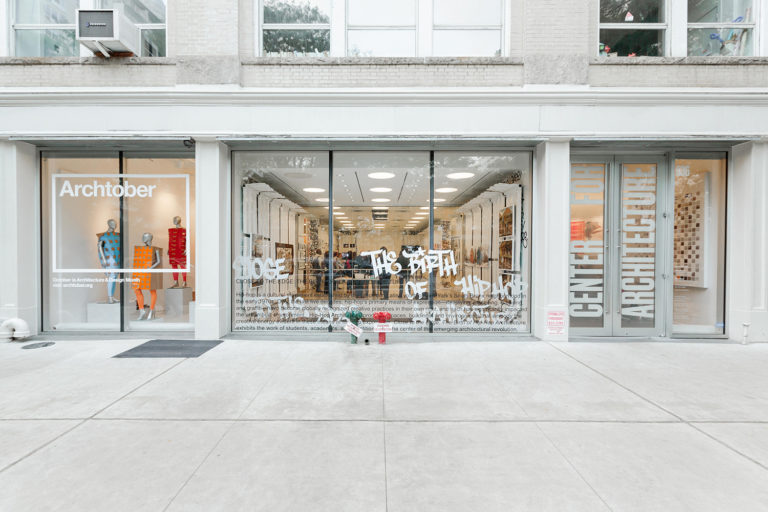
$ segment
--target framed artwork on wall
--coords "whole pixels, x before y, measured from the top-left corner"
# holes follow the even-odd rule
[[[288,244],[276,242],[275,245],[275,254],[276,260],[285,259],[285,267],[288,274],[293,275],[294,273],[294,248],[292,244]]]

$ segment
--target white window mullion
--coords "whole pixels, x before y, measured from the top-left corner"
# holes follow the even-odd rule
[[[95,9],[101,7],[101,4],[97,5],[96,0],[79,0],[79,9]],[[80,57],[90,57],[94,55],[92,51],[85,47],[83,44],[79,44]]]
[[[11,33],[10,16],[8,2],[4,0],[0,0],[0,57],[6,56],[10,56],[10,41]]]
[[[512,4],[511,0],[504,0],[502,12],[503,12],[502,27],[503,34],[502,56],[509,57],[512,51],[512,31],[511,27],[512,11]]]
[[[760,1],[756,1],[754,7],[756,11],[755,16],[756,25],[754,37],[755,51],[755,56],[768,56],[768,9],[765,8],[765,2]]]
[[[668,9],[667,10],[668,15],[667,24],[668,27],[667,32],[668,49],[665,53],[669,56],[679,57],[683,57],[687,55],[687,23],[688,19],[687,6],[687,2],[671,0],[667,0]]]
[[[347,0],[333,0],[331,5],[330,28],[330,55],[334,57],[342,57],[346,55],[347,45],[346,39],[347,37]]]
[[[431,56],[433,52],[433,0],[417,0],[417,42],[416,55],[420,57]]]

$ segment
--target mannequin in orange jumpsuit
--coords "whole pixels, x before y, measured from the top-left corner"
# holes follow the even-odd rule
[[[162,273],[145,273],[133,273],[134,280],[133,285],[140,314],[138,320],[150,320],[154,318],[155,309],[157,298],[157,289],[162,287]],[[162,249],[152,246],[153,235],[149,233],[144,233],[142,237],[142,241],[144,245],[134,246],[134,268],[139,269],[151,269],[158,268],[162,260]],[[143,290],[149,290],[151,298],[150,309],[148,314],[144,308],[144,299]]]

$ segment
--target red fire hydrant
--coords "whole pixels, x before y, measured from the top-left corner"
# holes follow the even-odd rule
[[[380,312],[373,313],[373,318],[377,321],[382,324],[390,320],[392,317],[391,313],[387,312]],[[379,344],[385,344],[386,340],[386,331],[379,331],[379,338],[378,340]]]

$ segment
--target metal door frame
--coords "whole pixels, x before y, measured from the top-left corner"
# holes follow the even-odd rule
[[[587,155],[579,155],[571,159],[571,164],[593,164],[605,166],[605,183],[603,213],[603,326],[596,328],[571,328],[571,334],[586,336],[656,337],[666,335],[666,329],[669,312],[670,297],[667,289],[670,282],[669,277],[670,243],[670,218],[668,200],[669,155],[661,153],[644,154],[643,153],[618,153]],[[621,220],[622,199],[621,190],[624,164],[656,164],[656,216],[654,282],[654,326],[646,328],[622,328],[621,323],[621,237],[622,233]]]

